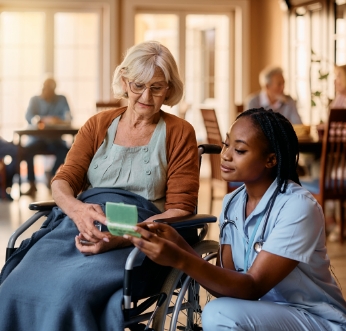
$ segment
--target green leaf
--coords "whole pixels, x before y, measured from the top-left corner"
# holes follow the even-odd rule
[[[313,95],[311,96],[319,97],[323,94],[322,93],[321,91],[317,91],[310,93]]]
[[[320,69],[319,72],[319,80],[326,80],[328,78],[329,74],[328,72],[326,73],[322,73]]]

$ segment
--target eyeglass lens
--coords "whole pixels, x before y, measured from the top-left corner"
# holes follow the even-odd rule
[[[136,94],[142,94],[148,87],[150,90],[152,95],[155,96],[162,96],[164,93],[169,87],[166,85],[153,85],[149,87],[146,86],[146,85],[134,82],[129,82],[129,85],[132,92]]]

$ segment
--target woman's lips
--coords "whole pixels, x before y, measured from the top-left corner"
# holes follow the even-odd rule
[[[137,102],[141,105],[140,106],[147,107],[151,107],[154,105],[148,104],[144,104],[146,103]]]
[[[226,165],[221,164],[221,171],[226,172],[233,172],[234,170],[234,168],[225,166]]]

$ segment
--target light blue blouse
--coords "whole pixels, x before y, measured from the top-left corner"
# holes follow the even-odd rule
[[[346,324],[346,303],[330,271],[330,264],[325,245],[325,238],[324,217],[321,207],[309,192],[290,180],[285,193],[279,193],[276,199],[270,214],[264,235],[264,244],[262,249],[273,254],[299,261],[298,265],[287,277],[260,299],[302,308],[327,320],[342,324]],[[258,256],[252,245],[260,239],[265,218],[266,205],[277,187],[277,183],[275,179],[252,213],[245,220],[245,207],[247,194],[245,189],[235,196],[226,212],[226,218],[235,222],[225,226],[220,240],[221,244],[228,244],[232,246],[232,252],[235,269],[247,270]],[[245,269],[244,262],[249,240],[250,239],[257,220],[263,217],[250,246],[248,265]],[[233,192],[225,196],[223,203],[223,211],[230,198],[234,193]],[[224,222],[224,211],[220,216],[220,228]]]
[[[92,187],[111,187],[123,189],[130,191],[139,195],[154,203],[162,213],[164,210],[167,178],[166,141],[166,125],[162,117],[159,121],[153,133],[148,145],[133,147],[124,147],[113,143],[116,133],[120,117],[118,117],[112,123],[107,132],[106,138],[95,154],[89,167],[87,176]]]

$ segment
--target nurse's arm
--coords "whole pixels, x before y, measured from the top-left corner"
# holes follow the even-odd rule
[[[281,281],[297,266],[298,261],[293,260],[276,255],[262,250],[258,255],[250,269],[245,274],[234,270],[230,246],[224,245],[222,260],[225,268],[209,263],[196,254],[196,252],[184,249],[180,239],[174,240],[163,237],[138,226],[136,231],[142,235],[142,238],[126,236],[130,241],[150,258],[157,263],[170,266],[183,271],[212,293],[214,293],[218,296],[223,296],[251,300],[257,300],[260,298]],[[169,226],[162,224],[154,225],[160,230],[168,230]],[[156,223],[152,223],[147,225],[149,226]]]
[[[235,271],[235,268],[232,255],[232,249],[230,245],[226,244],[225,245],[221,245],[217,253],[217,259],[216,264],[217,266],[221,266],[220,255],[220,249],[223,258],[222,259],[222,264],[223,268]],[[214,291],[206,286],[202,286],[215,297],[219,297],[223,296],[223,295]]]
[[[217,297],[223,296],[251,300],[258,300],[286,277],[297,266],[299,262],[294,260],[279,256],[262,250],[257,257],[250,269],[245,273],[235,271],[231,264],[225,264],[227,255],[223,255],[223,263],[225,268],[213,265],[201,259],[194,256],[189,256],[184,252],[179,260],[178,258],[179,263],[175,267],[183,271],[193,278]],[[226,250],[225,253],[229,254],[230,250]]]
[[[252,266],[245,274],[234,270],[233,260],[228,258],[231,251],[225,244],[222,260],[224,267],[215,266],[197,257],[182,253],[181,258],[177,259],[178,263],[175,267],[186,273],[206,288],[213,294],[218,297],[222,296],[231,297],[249,300],[257,300],[263,296],[287,276],[297,266],[298,261],[293,260],[276,255],[262,250],[258,255]]]

